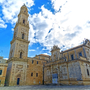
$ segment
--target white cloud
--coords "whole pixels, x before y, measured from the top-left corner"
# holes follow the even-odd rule
[[[39,47],[36,48],[39,49]]]
[[[4,21],[0,18],[0,28],[6,28],[7,26]]]
[[[34,49],[30,49],[29,51],[36,51]]]
[[[53,45],[57,44],[61,49],[62,50],[64,50],[70,48],[79,44],[85,39],[83,38],[87,38],[90,39],[90,36],[88,32],[89,32],[90,27],[90,23],[87,22],[90,22],[90,15],[89,10],[90,6],[89,4],[89,0],[85,1],[87,0],[78,0],[80,1],[76,0],[66,0],[68,1],[64,0],[63,1],[61,0],[51,0],[53,5],[54,10],[55,8],[55,12],[54,14],[43,6],[41,8],[41,12],[38,13],[40,14],[35,14],[31,16],[30,17],[30,23],[33,29],[33,36],[31,40],[31,42],[35,41],[36,42],[42,43],[42,45],[47,47],[46,49],[50,50]],[[36,38],[36,39],[34,38],[35,36]],[[57,4],[58,2],[58,6]]]
[[[43,48],[42,50],[48,50],[44,48]]]
[[[0,0],[0,3],[2,3],[6,0]]]
[[[20,10],[20,8],[24,3],[28,6],[26,7],[32,7],[30,6],[34,5],[34,1],[32,0],[18,0],[20,1],[16,0],[0,0],[0,2],[2,6],[2,10],[4,17],[2,18],[8,22],[9,20],[12,24],[16,22],[17,20],[17,16]]]
[[[42,45],[46,47],[46,49],[50,50],[53,45],[57,45],[63,50],[64,50],[77,45],[81,43],[82,42],[84,38],[86,38],[90,39],[89,31],[90,27],[90,14],[89,10],[90,6],[89,4],[89,0],[55,0],[51,0],[53,8],[56,11],[53,13],[47,9],[43,6],[41,6],[41,11],[38,13],[32,14],[34,15],[29,14],[29,20],[30,26],[29,35],[30,45],[31,45],[38,42]],[[29,8],[30,7],[35,4],[33,0],[23,0],[15,1],[17,0],[10,1],[12,0],[6,1],[6,0],[4,1],[0,1],[1,4],[2,2],[3,9],[2,9],[4,16],[3,18],[8,21],[11,21],[12,24],[16,22],[17,20],[17,16],[20,10],[20,8],[25,2]],[[27,1],[29,3],[26,3]]]
[[[53,8],[57,11],[63,6],[61,5],[66,5],[64,4],[68,1],[66,0],[51,0]]]
[[[8,60],[8,58],[3,58],[6,60]]]
[[[44,53],[42,54],[48,55],[50,54]]]
[[[10,29],[13,31],[14,31],[14,28]]]

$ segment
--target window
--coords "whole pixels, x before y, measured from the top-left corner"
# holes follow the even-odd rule
[[[36,73],[36,77],[38,77],[38,73]]]
[[[24,39],[24,32],[22,35],[22,39]]]
[[[38,60],[37,63],[38,65]]]
[[[79,52],[79,56],[82,56],[82,52]]]
[[[32,60],[32,65],[34,62],[34,60]]]
[[[2,75],[2,70],[0,70],[0,75]]]
[[[22,58],[22,52],[20,52],[20,58]]]
[[[72,53],[71,58],[71,60],[74,60],[74,55]]]
[[[89,77],[89,70],[87,68],[87,74]]]
[[[33,76],[33,73],[31,73],[31,76]]]
[[[25,24],[25,20],[23,20],[24,25]]]

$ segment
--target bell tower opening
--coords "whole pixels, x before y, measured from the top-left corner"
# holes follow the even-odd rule
[[[24,39],[24,32],[22,35],[22,39]]]
[[[23,20],[23,24],[25,24],[25,20]]]
[[[22,58],[22,52],[20,52],[20,58]]]

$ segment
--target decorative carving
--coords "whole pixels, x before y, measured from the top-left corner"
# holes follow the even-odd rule
[[[17,65],[16,67],[19,69],[23,68],[23,65]]]
[[[57,50],[61,50],[60,49],[58,46],[54,45],[52,49],[51,47],[51,51]]]
[[[21,77],[21,74],[18,74],[17,77]]]

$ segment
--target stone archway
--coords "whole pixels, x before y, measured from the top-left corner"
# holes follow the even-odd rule
[[[16,85],[20,85],[21,74],[19,74],[16,76],[17,82],[16,80]]]

